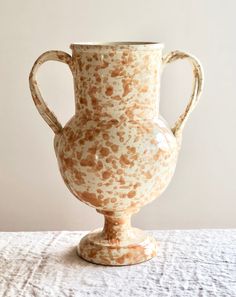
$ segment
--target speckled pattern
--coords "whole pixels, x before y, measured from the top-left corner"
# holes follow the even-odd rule
[[[158,197],[165,189],[173,176],[181,143],[182,129],[189,115],[195,106],[200,94],[202,85],[202,74],[199,62],[193,57],[183,52],[175,51],[162,58],[162,51],[163,45],[159,43],[108,43],[106,44],[71,44],[72,57],[66,53],[58,51],[49,51],[40,56],[33,66],[30,76],[30,85],[33,98],[39,112],[55,133],[54,146],[61,174],[69,190],[81,201],[95,208],[105,216],[105,225],[103,230],[93,232],[81,241],[78,251],[81,256],[91,262],[108,265],[123,265],[139,263],[156,255],[156,245],[153,239],[149,237],[142,231],[131,227],[130,222],[131,215],[136,212],[144,205]],[[38,88],[35,76],[38,67],[47,60],[57,60],[68,64],[73,74],[75,94],[75,114],[63,129],[57,119],[44,102]],[[189,104],[172,129],[168,125],[159,113],[159,101],[160,77],[163,65],[167,64],[177,59],[188,58],[193,65],[194,85]]]

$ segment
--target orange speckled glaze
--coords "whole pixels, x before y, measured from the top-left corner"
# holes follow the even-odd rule
[[[131,215],[136,212],[143,206],[158,197],[165,189],[173,176],[181,143],[182,129],[189,115],[195,106],[200,94],[202,86],[202,73],[200,64],[193,56],[179,51],[175,51],[163,57],[162,53],[163,45],[159,43],[120,42],[122,43],[90,44],[71,44],[72,56],[60,51],[49,51],[40,56],[33,66],[30,76],[30,87],[35,104],[42,116],[55,133],[54,146],[61,174],[68,188],[78,199],[92,207],[105,216],[105,224],[103,230],[96,230],[83,238],[78,247],[78,252],[81,257],[91,262],[106,265],[125,265],[139,263],[149,259],[156,255],[156,242],[152,237],[147,235],[141,230],[131,227],[130,220]],[[75,94],[75,114],[63,129],[55,116],[49,109],[43,100],[37,85],[35,75],[39,65],[48,60],[57,60],[68,64],[73,74]],[[163,65],[178,59],[189,59],[193,66],[194,81],[193,90],[189,104],[172,129],[168,125],[159,113],[159,100],[160,78]]]

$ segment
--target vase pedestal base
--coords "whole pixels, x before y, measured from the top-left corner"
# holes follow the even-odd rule
[[[131,216],[140,209],[129,209],[118,212],[97,210],[99,213],[103,214],[105,219],[104,228],[95,230],[89,233],[84,237],[81,240],[78,246],[77,250],[80,257],[90,262],[98,264],[116,266],[137,264],[148,260],[155,256],[157,252],[157,244],[155,239],[139,229],[131,227]]]
[[[103,230],[96,230],[88,234],[82,238],[77,248],[78,255],[85,260],[96,264],[116,266],[137,264],[148,260],[155,256],[157,252],[157,245],[156,240],[152,237],[148,235],[143,231],[136,228],[129,228],[129,235],[127,239],[122,241],[111,239],[106,239],[105,235]]]

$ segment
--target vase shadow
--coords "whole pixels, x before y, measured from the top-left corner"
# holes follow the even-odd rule
[[[77,252],[77,246],[74,246],[70,248],[62,255],[61,256],[62,259],[61,259],[63,263],[69,266],[77,266],[84,267],[88,266],[92,267],[97,266],[99,266],[90,262],[86,261],[79,256]]]

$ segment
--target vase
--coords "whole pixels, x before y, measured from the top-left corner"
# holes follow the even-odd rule
[[[163,44],[154,42],[114,42],[112,43],[79,43],[71,45],[72,55],[61,51],[49,51],[42,54],[34,64],[29,77],[31,93],[36,107],[43,118],[55,133],[54,142],[55,153],[57,158],[61,175],[67,187],[76,198],[97,210],[105,219],[104,227],[89,233],[80,241],[77,249],[79,256],[90,262],[105,265],[126,265],[139,263],[150,259],[157,254],[157,244],[155,238],[141,230],[131,226],[131,216],[139,211],[141,207],[159,197],[169,183],[175,170],[178,154],[180,148],[183,128],[190,114],[196,106],[202,89],[203,79],[201,66],[198,60],[190,54],[179,51],[173,51],[163,57]],[[73,77],[75,97],[75,113],[63,128],[60,123],[43,99],[39,90],[36,79],[36,74],[40,65],[49,60],[59,61],[68,64]],[[193,88],[189,103],[172,128],[167,123],[159,113],[159,102],[160,80],[163,68],[168,64],[179,59],[187,59],[193,65]]]

